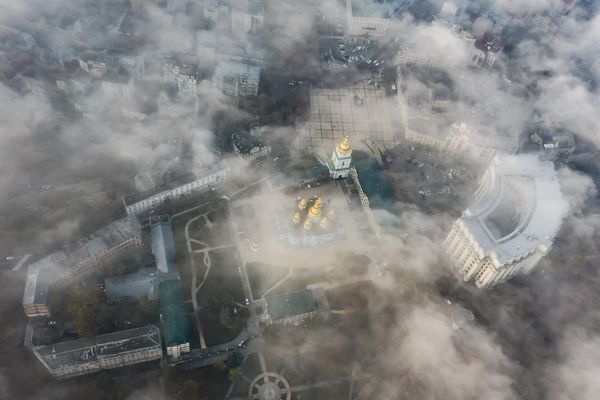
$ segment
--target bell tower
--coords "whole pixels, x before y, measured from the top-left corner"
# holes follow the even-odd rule
[[[350,170],[352,149],[350,144],[348,135],[344,135],[343,139],[341,141],[336,147],[333,152],[331,158],[331,163],[329,163],[330,177],[333,179],[342,179],[347,178]]]

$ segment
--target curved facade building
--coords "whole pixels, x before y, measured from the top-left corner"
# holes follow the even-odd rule
[[[549,252],[556,234],[568,209],[568,205],[561,192],[558,178],[551,162],[540,162],[535,155],[507,155],[495,157],[481,179],[479,187],[475,194],[475,201],[454,224],[444,243],[447,252],[454,266],[465,281],[474,280],[478,288],[491,287],[510,278],[518,273],[529,273],[543,256]]]

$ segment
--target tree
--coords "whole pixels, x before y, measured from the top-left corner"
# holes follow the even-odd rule
[[[220,361],[213,364],[213,368],[218,371],[220,372],[224,372],[227,368],[227,366],[224,362]]]
[[[140,311],[141,311],[147,316],[155,316],[158,312],[158,303],[159,302],[148,299],[148,297],[144,296],[139,299],[138,303]]]
[[[234,368],[229,368],[228,373],[228,380],[233,383],[239,374],[240,372],[240,367],[232,367]]]
[[[194,380],[188,379],[183,383],[181,391],[177,394],[176,399],[187,400],[194,400],[198,399],[198,384]]]
[[[108,316],[108,308],[104,293],[98,290],[84,291],[78,287],[69,297],[69,303],[67,307],[67,311],[73,318],[77,327],[78,332],[80,336],[91,336],[97,334],[102,328]]]

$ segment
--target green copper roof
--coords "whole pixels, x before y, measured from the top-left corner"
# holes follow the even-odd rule
[[[172,346],[189,342],[189,330],[181,285],[178,280],[169,280],[159,284],[160,312],[162,317],[164,338],[167,346]]]

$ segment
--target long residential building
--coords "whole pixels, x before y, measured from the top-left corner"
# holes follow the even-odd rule
[[[23,305],[25,313],[28,317],[51,316],[47,304],[47,293],[51,286],[60,288],[89,277],[124,251],[141,247],[141,229],[136,218],[127,218],[112,222],[89,237],[81,240],[74,246],[68,246],[64,249],[51,254],[30,265],[28,269],[23,299]]]
[[[230,173],[230,167],[226,164],[222,162],[217,164],[192,172],[189,177],[184,183],[169,184],[169,186],[161,187],[145,192],[141,192],[128,196],[123,199],[127,214],[131,216],[143,214],[160,206],[172,199],[179,199],[204,190],[215,189],[221,186]]]
[[[184,353],[190,353],[190,339],[189,328],[181,281],[175,262],[175,251],[172,227],[170,221],[164,220],[152,225],[151,230],[152,252],[155,258],[156,266],[159,275],[163,277],[157,287],[160,307],[160,313],[167,356],[169,362],[178,362]]]
[[[94,337],[78,339],[49,345],[32,347],[33,354],[56,379],[64,379],[96,372],[102,370],[115,368],[161,359],[163,354],[159,329],[153,325],[120,331]]]
[[[451,262],[465,281],[474,280],[478,288],[490,287],[507,280],[517,274],[531,272],[536,265],[550,250],[556,235],[568,210],[568,204],[562,195],[558,178],[551,161],[540,162],[535,155],[507,155],[495,157],[481,179],[479,187],[475,194],[475,201],[454,224],[444,243]]]

